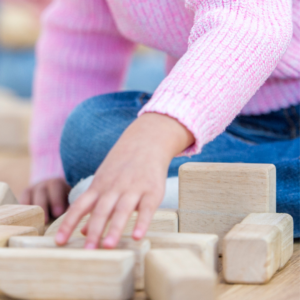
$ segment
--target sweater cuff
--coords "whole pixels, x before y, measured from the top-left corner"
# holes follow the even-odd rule
[[[45,153],[41,154],[37,154],[39,155],[34,154],[32,155],[31,180],[30,179],[31,184],[35,184],[49,179],[58,178],[65,178],[61,160],[59,153]]]
[[[203,103],[199,103],[199,99],[194,99],[188,95],[163,89],[158,89],[154,94],[150,101],[144,106],[138,114],[138,116],[151,112],[163,114],[167,115],[175,119],[183,125],[194,135],[195,143],[186,149],[177,156],[191,156],[200,153],[204,145],[213,140],[220,133],[225,130],[220,120],[216,120],[215,115],[211,113],[209,108]]]

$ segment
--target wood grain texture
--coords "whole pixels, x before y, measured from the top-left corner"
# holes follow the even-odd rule
[[[216,275],[214,271],[210,268],[190,250],[186,249],[153,249],[155,250],[150,250],[146,256],[146,272],[145,274],[146,290],[147,295],[153,300],[180,300],[182,299],[197,300],[201,299],[206,300],[210,300],[215,299]]]
[[[13,204],[18,204],[18,202],[11,190],[8,184],[4,182],[0,182],[0,205]]]
[[[133,281],[134,253],[128,250],[116,250],[112,251],[100,250],[90,251],[75,249],[62,250],[60,249],[24,249],[2,248],[0,251],[0,288],[6,295],[21,299],[61,299],[79,300],[94,299],[116,300],[123,299],[130,299],[133,295],[134,290]]]
[[[67,244],[63,246],[58,246],[56,245],[54,237],[47,236],[39,237],[16,236],[9,239],[9,247],[16,248],[48,248],[71,249],[83,249],[85,244],[85,237],[71,237]],[[150,249],[150,241],[147,239],[143,239],[139,241],[136,241],[131,238],[122,237],[117,246],[116,249],[123,250],[132,250],[135,254],[135,272],[134,270],[135,278],[135,289],[140,290],[144,289],[144,271],[145,267],[144,263],[145,259],[145,256]],[[101,245],[98,246],[101,248]]]
[[[294,232],[293,219],[290,215],[282,213],[251,213],[240,223],[243,224],[272,225],[275,226],[280,230],[281,238],[281,253],[280,268],[283,268],[291,257],[293,253],[293,244],[294,240],[293,233]]]
[[[156,211],[153,217],[148,231],[155,232],[178,232],[178,215],[176,210],[166,209],[161,209]],[[65,213],[55,221],[46,231],[45,236],[54,236],[58,230],[65,216]],[[124,234],[131,234],[132,232],[138,216],[137,212],[134,212],[132,216],[128,222],[124,230]],[[81,230],[87,222],[90,216],[91,215],[86,215],[80,222],[77,226],[72,235],[73,236],[82,237]]]
[[[38,232],[36,228],[34,227],[18,226],[0,225],[0,247],[7,247],[10,238],[16,236],[37,236],[38,234]]]
[[[217,284],[217,300],[235,300],[239,299],[246,300],[296,300],[300,300],[300,288],[299,284],[300,270],[300,242],[296,242],[294,245],[294,252],[292,257],[287,264],[285,268],[275,273],[272,279],[266,284],[261,285],[227,284],[224,279],[222,269],[222,262],[220,257],[219,259],[220,266],[219,277],[219,284]],[[144,291],[136,291],[132,300],[149,300]],[[0,300],[13,300],[11,298],[0,293]]]
[[[9,225],[26,226],[35,227],[38,231],[41,236],[44,232],[45,216],[44,212],[42,208],[38,206],[20,205],[4,205],[0,207],[0,225]]]
[[[188,249],[192,251],[208,266],[213,270],[217,271],[218,259],[218,254],[217,250],[218,242],[218,236],[211,234],[199,234],[177,233],[168,233],[152,232],[147,233],[146,238],[150,240],[151,244],[151,249],[161,249],[172,248],[174,249],[179,248]]]
[[[280,264],[281,246],[281,235],[279,230],[276,226],[268,225],[244,224],[236,224],[223,239],[223,271],[225,280],[229,283],[245,283],[260,284],[265,283],[271,279],[271,278],[279,268]]]
[[[236,224],[241,222],[249,213],[256,212],[276,212],[276,170],[274,165],[267,164],[213,163],[186,163],[179,168],[179,218],[180,222],[179,227],[179,232],[206,233],[217,234],[220,239],[220,247],[219,252],[222,253],[222,240],[226,233]]]

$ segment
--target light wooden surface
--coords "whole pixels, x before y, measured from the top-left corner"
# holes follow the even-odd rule
[[[267,225],[271,225],[275,226],[279,229],[281,236],[281,251],[280,268],[283,268],[287,262],[291,257],[293,253],[293,231],[294,233],[293,219],[290,215],[282,213],[252,213],[247,216],[240,224],[250,224]]]
[[[268,225],[244,224],[236,224],[223,239],[223,272],[225,280],[230,283],[245,283],[260,284],[265,283],[271,279],[271,278],[279,268],[281,256],[281,235],[280,231],[276,226]]]
[[[300,300],[300,294],[300,239],[294,245],[294,252],[292,257],[284,268],[276,273],[273,277],[267,284],[259,285],[227,284],[224,279],[222,272],[222,262],[220,257],[219,260],[219,284],[217,284],[217,300],[294,300]],[[148,300],[144,291],[137,291],[132,299],[133,300]],[[10,298],[0,293],[0,300],[13,300]]]
[[[149,232],[178,232],[178,213],[174,210],[165,209],[161,209],[156,211],[149,227]],[[46,231],[45,236],[54,236],[59,228],[65,216],[65,213],[53,223]],[[133,230],[135,223],[137,219],[137,214],[135,211],[132,216],[128,222],[124,230],[124,234],[131,234]],[[76,237],[84,236],[81,234],[81,230],[87,222],[89,218],[89,215],[86,215],[79,223],[74,231],[72,236],[78,236]]]
[[[83,249],[85,244],[85,237],[72,237],[65,246],[60,247],[56,245],[54,237],[46,236],[38,237],[18,236],[14,236],[9,239],[9,247],[16,248],[45,248],[76,249]],[[144,266],[145,256],[150,249],[150,243],[148,239],[145,239],[138,241],[133,240],[132,238],[122,237],[117,246],[116,249],[123,250],[132,250],[135,254],[135,289],[140,290],[144,289]],[[1,225],[0,227],[0,242],[1,240]]]
[[[222,240],[226,233],[236,224],[241,222],[249,213],[258,212],[276,212],[276,170],[274,165],[267,164],[213,163],[186,163],[179,168],[179,218],[180,222],[179,227],[179,232],[208,233],[217,234],[220,239],[220,254],[221,252]]]
[[[211,300],[215,299],[215,290],[217,277],[215,272],[209,267],[197,256],[191,251],[187,249],[153,249],[155,250],[150,250],[146,256],[146,269],[145,278],[146,294],[153,300],[179,300],[184,299],[193,300],[197,300],[201,299],[206,300]]]
[[[58,299],[81,300],[88,299],[123,300],[131,298],[134,292],[133,279],[134,255],[133,251],[125,250],[116,250],[112,251],[100,250],[90,251],[75,249],[62,250],[60,249],[26,249],[2,248],[0,251],[0,290],[6,294],[15,298],[34,299]]]
[[[35,227],[38,231],[40,235],[43,235],[44,231],[45,214],[42,208],[38,206],[20,205],[4,205],[0,207],[0,225],[11,225],[26,226]]]
[[[217,247],[218,245],[218,236],[213,234],[199,234],[177,233],[168,233],[152,232],[147,233],[146,238],[150,240],[151,244],[151,249],[180,248],[184,248],[188,249],[192,251],[201,259],[212,269],[217,271],[218,259]]]
[[[16,236],[37,236],[38,234],[38,232],[36,228],[34,227],[20,226],[0,225],[0,247],[7,247],[10,238]]]
[[[4,182],[0,182],[0,205],[11,204],[18,204],[18,202],[11,190],[8,184]]]

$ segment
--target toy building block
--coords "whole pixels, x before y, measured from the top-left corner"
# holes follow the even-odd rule
[[[189,249],[195,253],[204,263],[212,269],[217,271],[218,255],[218,236],[213,234],[173,233],[148,232],[146,237],[151,243],[151,249],[174,248],[184,248]]]
[[[156,211],[152,219],[149,229],[150,232],[178,232],[178,215],[176,210],[166,209],[161,209]],[[46,231],[45,236],[54,236],[58,230],[65,216],[65,213],[55,221]],[[137,219],[137,212],[134,212],[132,216],[129,220],[124,230],[124,234],[132,233],[135,223]],[[91,215],[86,215],[80,222],[77,226],[72,235],[77,237],[84,236],[81,234],[81,230],[87,222],[90,216]]]
[[[280,265],[281,247],[281,235],[279,229],[275,226],[267,225],[245,224],[236,224],[233,228],[225,237],[223,241],[223,270],[225,281],[229,283],[236,283],[259,284],[265,283],[270,280],[270,279],[278,269]]]
[[[153,249],[155,250],[150,250],[146,256],[146,271],[145,275],[146,289],[146,293],[151,300],[178,300],[182,299],[195,300],[201,299],[206,300],[210,300],[215,299],[216,273],[210,268],[190,250],[186,249]]]
[[[135,259],[133,251],[125,250],[115,250],[113,251],[101,250],[90,251],[77,249],[30,249],[2,248],[0,251],[0,290],[8,296],[20,299],[43,299],[47,300],[62,299],[66,300],[83,299],[100,299],[126,300],[131,298],[134,292],[133,271]]]
[[[216,163],[186,163],[181,166],[179,170],[179,232],[202,233],[218,234],[220,240],[219,249],[219,253],[222,253],[222,240],[225,235],[234,225],[239,223],[250,213],[255,212],[259,213],[270,212],[276,212],[276,169],[274,165],[266,164]]]
[[[39,234],[38,233],[37,229],[33,227],[19,226],[0,225],[0,247],[4,247],[8,246],[9,239],[12,237],[17,236],[36,236]]]
[[[3,182],[0,182],[0,205],[13,204],[18,204],[18,202],[11,190],[8,184]]]
[[[288,261],[292,257],[293,251],[293,245],[294,241],[293,232],[293,218],[289,214],[279,213],[251,213],[240,223],[243,224],[272,225],[275,226],[279,229],[281,236],[281,256],[280,269],[284,267]]]
[[[135,289],[139,290],[144,289],[144,266],[145,256],[150,249],[150,241],[145,239],[138,241],[128,238],[122,237],[116,248],[116,249],[123,250],[132,250],[135,254]],[[9,243],[9,247],[22,248],[71,248],[84,249],[85,239],[84,237],[71,237],[68,243],[64,246],[60,247],[56,245],[54,237],[46,237],[48,236],[40,237],[32,237],[19,236],[10,238]]]
[[[28,226],[37,228],[39,235],[43,235],[44,231],[45,216],[44,212],[42,208],[38,206],[20,205],[4,205],[0,207],[0,225]]]

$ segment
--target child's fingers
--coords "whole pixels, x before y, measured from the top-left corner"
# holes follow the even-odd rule
[[[56,235],[56,242],[58,245],[62,245],[66,243],[79,222],[86,214],[92,210],[98,198],[98,193],[92,190],[88,190],[78,198],[75,202],[70,208],[65,217]]]
[[[114,207],[117,202],[119,198],[119,193],[109,193],[104,195],[99,199],[97,204],[87,224],[86,223],[85,233],[87,236],[85,244],[85,249],[94,249],[98,248],[102,234],[114,208]]]
[[[22,194],[20,198],[19,203],[23,205],[30,205],[31,203],[32,194],[32,190],[29,188],[25,190]]]
[[[104,249],[105,248],[111,249],[116,247],[122,234],[127,222],[141,197],[140,194],[129,194],[129,193],[122,196],[117,204],[113,213],[109,227],[109,230],[107,235],[103,242]]]
[[[39,185],[41,186],[37,186],[33,191],[33,200],[31,204],[40,206],[44,211],[45,213],[45,223],[48,223],[49,219],[48,202],[48,195],[47,190],[45,185]]]
[[[49,189],[48,189],[50,204],[52,214],[54,217],[58,217],[65,212],[66,206],[66,202],[67,194],[64,185],[59,181],[54,181],[49,184]]]
[[[133,231],[132,237],[137,240],[138,240],[144,237],[147,231],[152,219],[154,213],[157,208],[158,204],[157,198],[158,197],[153,194],[145,194],[140,203],[138,212],[138,216],[135,227]]]

